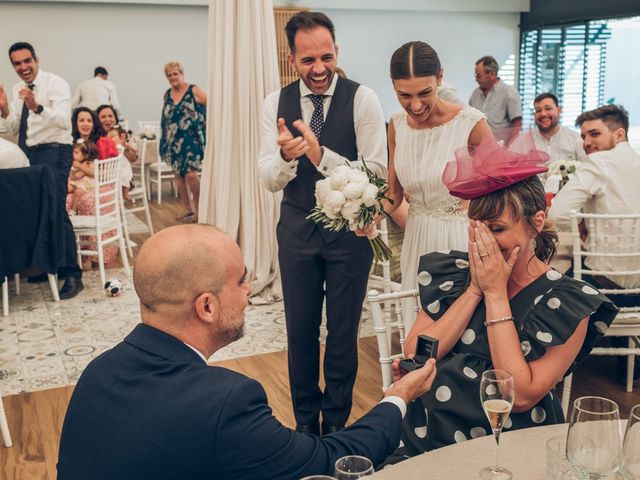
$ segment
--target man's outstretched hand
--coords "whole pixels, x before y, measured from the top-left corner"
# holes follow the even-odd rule
[[[429,359],[424,366],[411,372],[404,373],[399,364],[400,360],[396,359],[392,365],[394,379],[394,383],[385,391],[385,396],[393,395],[401,397],[407,405],[430,390],[436,375],[435,359]]]

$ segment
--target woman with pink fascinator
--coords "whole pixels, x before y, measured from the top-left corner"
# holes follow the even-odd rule
[[[405,356],[414,355],[418,335],[427,335],[439,340],[437,359],[438,375],[430,391],[409,407],[404,422],[402,445],[390,459],[390,463],[433,449],[492,433],[478,396],[482,372],[489,369],[507,370],[513,377],[516,391],[512,412],[504,426],[506,431],[540,425],[563,423],[564,419],[559,400],[553,393],[554,385],[578,365],[607,330],[617,310],[609,300],[588,284],[563,275],[549,267],[548,262],[555,252],[556,233],[546,217],[545,192],[537,174],[545,171],[546,154],[536,151],[532,141],[525,154],[517,154],[496,144],[492,137],[486,137],[471,154],[466,147],[457,151],[455,160],[446,165],[442,181],[453,196],[470,201],[468,211],[468,253],[459,251],[429,253],[421,257],[418,275],[421,309],[405,343]],[[403,373],[395,366],[397,377]]]

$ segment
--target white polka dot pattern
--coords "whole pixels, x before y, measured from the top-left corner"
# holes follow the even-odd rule
[[[445,255],[449,255],[451,251],[452,250],[438,250],[437,252]]]
[[[475,340],[476,336],[475,332],[471,329],[466,329],[461,337],[461,341],[466,345],[470,345]]]
[[[446,402],[451,399],[452,393],[450,388],[446,386],[440,386],[436,391],[435,396],[438,401],[442,402]]]
[[[559,298],[555,297],[551,298],[547,301],[547,306],[552,309],[557,309],[561,306],[561,302]]]
[[[542,299],[543,295],[541,295],[537,296],[534,300],[534,304],[538,304],[538,302]]]
[[[467,439],[466,435],[462,432],[458,430],[454,434],[454,439],[456,443],[460,443],[466,441]]]
[[[431,313],[435,314],[439,312],[440,308],[440,302],[441,301],[437,300],[427,306],[427,310]]]
[[[595,321],[594,324],[593,324],[597,331],[602,334],[605,334],[608,329],[607,324],[601,321]]]
[[[420,438],[425,438],[427,435],[427,427],[426,425],[421,427],[416,427],[414,430],[416,436]]]
[[[465,269],[469,268],[469,262],[463,259],[456,259],[455,262],[457,268],[461,269]]]
[[[546,275],[549,280],[556,281],[562,278],[562,274],[559,272],[555,270],[551,269],[552,270],[547,271]]]
[[[524,356],[526,356],[530,353],[532,349],[531,345],[529,341],[526,340],[521,342],[521,349]]]
[[[538,407],[533,408],[531,412],[531,418],[534,423],[539,424],[543,423],[544,422],[546,418],[546,414],[545,410],[541,407],[537,406]]]
[[[463,371],[464,375],[471,379],[474,379],[478,377],[478,375],[474,370],[469,367],[464,367]]]
[[[454,283],[453,281],[447,281],[443,283],[438,287],[443,291],[449,291],[453,287]]]
[[[497,388],[495,385],[489,384],[491,385],[487,385],[487,386],[485,389],[486,394],[489,396],[495,395],[497,392]]]
[[[510,417],[504,422],[503,427],[504,429],[508,429],[512,427],[512,420]]]
[[[583,293],[590,295],[597,295],[599,292],[595,289],[592,287],[588,285],[584,285],[582,288]]]
[[[422,271],[421,273],[420,271],[417,277],[418,283],[423,286],[427,286],[431,283],[432,279],[432,277],[430,273],[426,271]]]
[[[473,439],[481,437],[486,436],[486,430],[482,427],[473,427],[470,431],[470,435]]]
[[[536,334],[536,338],[545,343],[551,343],[553,339],[553,337],[551,333],[538,331]]]

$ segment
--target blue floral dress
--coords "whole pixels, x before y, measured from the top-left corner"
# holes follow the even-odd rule
[[[480,303],[461,337],[450,352],[438,361],[436,378],[430,391],[419,399],[409,405],[403,424],[403,432],[400,446],[386,462],[393,463],[429,450],[490,434],[491,429],[480,403],[479,388],[482,372],[492,367],[487,334],[484,324],[486,313],[484,303]],[[549,270],[513,297],[510,302],[525,361],[530,362],[544,356],[546,348],[565,344],[583,318],[590,317],[585,341],[567,375],[587,356],[594,345],[603,336],[618,310],[611,301],[588,284],[566,276],[554,270]],[[421,306],[433,320],[438,321],[459,296],[466,290],[470,282],[468,254],[456,251],[448,253],[435,252],[420,257],[418,280]],[[564,419],[559,399],[550,391],[531,410],[511,414],[504,427],[506,431],[541,425],[563,423]]]
[[[165,94],[161,120],[162,134],[160,141],[160,154],[163,160],[171,165],[174,171],[182,176],[191,171],[200,171],[204,156],[206,120],[206,107],[196,102],[193,92],[194,85],[190,85],[182,98],[177,104],[173,101],[169,88]]]

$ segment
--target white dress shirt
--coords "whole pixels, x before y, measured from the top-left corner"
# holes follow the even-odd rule
[[[58,76],[40,69],[33,83],[35,86],[33,90],[37,104],[44,106],[42,111],[39,115],[29,110],[27,122],[27,135],[26,144],[30,147],[47,143],[72,144],[71,127],[71,116],[70,89],[68,84],[65,80]],[[23,102],[19,97],[19,91],[27,85],[23,80],[13,86],[13,97],[7,123],[9,129],[13,135],[18,136]]]
[[[522,111],[520,98],[518,92],[513,86],[506,84],[499,79],[486,96],[481,88],[477,88],[473,91],[469,101],[469,105],[479,110],[485,114],[488,123],[494,134],[498,140],[502,140],[506,142],[509,138],[511,125],[514,120],[522,117]]]
[[[381,105],[375,92],[366,86],[360,85],[355,94],[353,112],[358,158],[364,158],[371,170],[382,178],[386,178],[387,164],[387,148],[384,118]],[[287,162],[281,157],[280,148],[277,143],[278,132],[277,117],[280,89],[266,96],[263,107],[263,125],[261,146],[258,163],[258,171],[262,182],[269,191],[276,192],[283,189],[297,174],[298,159]],[[322,147],[323,153],[322,159],[317,169],[323,176],[328,176],[334,168],[351,160],[342,156],[326,147]],[[314,94],[303,82],[299,80],[302,121],[309,126],[314,107],[307,95]],[[325,120],[330,107],[338,76],[334,75],[332,83],[325,93],[323,107]]]
[[[80,106],[86,107],[92,110],[96,110],[100,105],[111,105],[116,111],[119,117],[121,116],[120,106],[115,87],[113,83],[98,76],[82,82],[78,87],[72,102],[72,108],[74,109]]]
[[[558,131],[548,140],[542,135],[537,127],[533,128],[532,134],[536,149],[546,152],[550,157],[549,164],[559,160],[582,161],[586,159],[586,154],[583,147],[583,143],[579,133],[564,126],[560,126]]]
[[[621,142],[609,151],[599,151],[587,156],[573,176],[554,198],[549,213],[550,219],[554,221],[559,230],[570,231],[569,211],[582,209],[585,213],[608,214],[623,214],[640,212],[640,189],[637,184],[640,177],[640,156],[631,147],[628,142]],[[586,260],[587,267],[598,270],[601,266],[608,269],[628,270],[630,259],[623,257],[622,259],[593,257]],[[640,286],[640,280],[628,276],[609,279],[624,287],[633,287]],[[619,234],[615,225],[611,225],[599,234],[606,235],[614,235]],[[637,239],[640,248],[640,238]],[[633,269],[640,269],[639,265]]]
[[[18,168],[30,166],[29,160],[20,148],[14,143],[0,137],[0,169]]]

